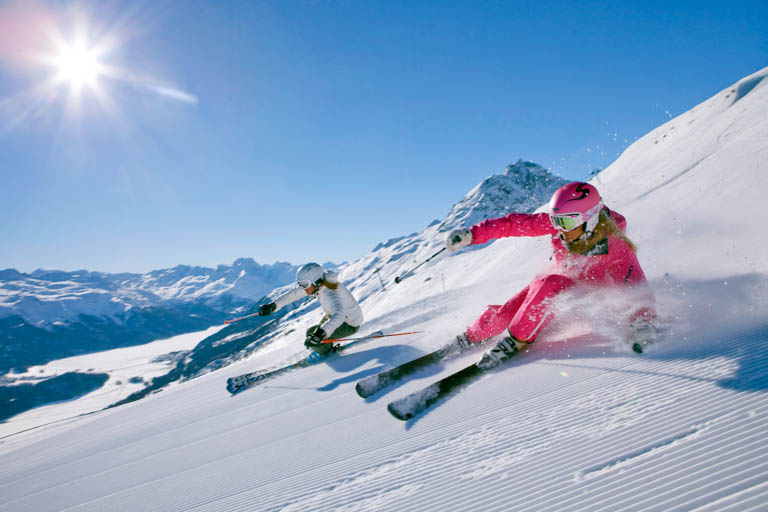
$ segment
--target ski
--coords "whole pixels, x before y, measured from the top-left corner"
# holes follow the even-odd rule
[[[389,403],[387,407],[388,411],[396,418],[405,421],[410,419],[426,410],[436,402],[481,375],[486,371],[475,363],[466,367],[420,390],[410,394],[396,401]]]
[[[398,400],[388,404],[388,411],[396,418],[404,421],[408,420],[426,410],[439,400],[462,388],[466,384],[502,363],[506,362],[527,345],[510,338],[501,341],[478,361],[418,391],[412,393]]]
[[[436,363],[456,351],[452,351],[447,345],[439,349],[415,359],[406,362],[377,374],[369,376],[358,381],[355,388],[358,395],[363,398],[367,398],[393,385],[404,378],[428,366]]]
[[[340,344],[334,345],[333,350],[326,355],[322,356],[314,351],[306,357],[294,363],[272,370],[260,370],[229,378],[226,387],[227,391],[233,395],[260,384],[265,381],[299,368],[310,366],[326,360],[354,346],[371,340],[382,335],[382,331],[377,331],[365,337],[356,339],[348,343],[341,345]]]

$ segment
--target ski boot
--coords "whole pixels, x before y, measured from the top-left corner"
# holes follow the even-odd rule
[[[487,352],[477,364],[477,366],[484,370],[492,368],[498,365],[502,362],[514,356],[522,349],[529,344],[518,340],[513,336],[509,335],[497,343],[491,350]]]
[[[632,332],[630,336],[630,343],[633,351],[641,355],[645,350],[647,346],[655,341],[658,335],[656,328],[650,323],[641,319],[639,319],[632,322],[630,325]]]
[[[445,356],[452,355],[456,355],[461,353],[471,348],[473,344],[469,340],[465,333],[462,333],[455,338],[452,342],[444,346],[442,350]]]

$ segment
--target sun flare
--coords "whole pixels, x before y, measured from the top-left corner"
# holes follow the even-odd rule
[[[23,78],[33,78],[29,84],[8,98],[0,97],[0,131],[27,123],[31,124],[50,119],[58,119],[62,123],[88,121],[94,119],[108,119],[120,126],[131,114],[128,102],[137,101],[139,95],[148,95],[163,100],[189,105],[196,105],[198,100],[196,96],[178,87],[170,81],[151,76],[125,62],[125,56],[133,54],[127,44],[132,41],[137,31],[134,18],[153,26],[151,15],[138,10],[124,17],[105,11],[104,16],[113,22],[99,22],[79,8],[60,12],[31,0],[28,2],[12,2],[19,9],[9,10],[0,5],[0,67],[7,60],[22,73]],[[0,76],[6,71],[0,68]]]
[[[56,78],[57,82],[61,82],[66,83],[75,88],[80,88],[85,85],[92,87],[96,86],[98,77],[103,73],[103,65],[98,61],[98,56],[94,50],[87,48],[81,44],[72,46],[62,46],[59,50],[58,54],[54,57],[54,66],[58,74]]]
[[[81,39],[73,44],[60,42],[56,46],[56,50],[47,60],[55,72],[54,83],[59,84],[66,84],[72,89],[79,91],[84,87],[97,88],[99,77],[105,73],[105,67],[100,61],[101,52],[95,46],[89,45]]]

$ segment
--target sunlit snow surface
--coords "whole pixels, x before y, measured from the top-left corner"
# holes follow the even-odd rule
[[[640,245],[639,257],[656,293],[665,331],[662,340],[644,355],[635,355],[621,343],[622,326],[612,319],[631,303],[608,292],[586,297],[577,291],[557,302],[559,317],[527,352],[439,404],[427,414],[405,423],[392,419],[385,404],[477,359],[477,352],[424,371],[400,387],[364,402],[353,391],[357,379],[439,347],[473,320],[488,305],[504,301],[550,264],[547,240],[504,239],[478,250],[434,260],[397,286],[391,280],[438,249],[442,233],[427,232],[422,245],[381,272],[388,289],[382,293],[371,256],[345,266],[343,276],[363,302],[367,331],[426,330],[426,336],[385,339],[355,348],[332,361],[293,373],[231,398],[223,388],[227,377],[300,356],[303,329],[312,322],[311,313],[285,323],[286,334],[247,360],[168,389],[132,404],[1,439],[0,450],[0,510],[221,511],[259,510],[410,511],[436,510],[743,511],[768,509],[768,248],[760,222],[768,191],[768,69],[747,78],[640,139],[595,180],[609,205],[629,217],[629,236]]]

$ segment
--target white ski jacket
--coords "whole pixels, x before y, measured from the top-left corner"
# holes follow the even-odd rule
[[[332,285],[337,285],[335,289],[325,286],[320,286],[316,294],[322,309],[328,319],[321,326],[328,336],[344,323],[354,327],[359,327],[363,322],[363,314],[356,300],[346,287],[340,282],[338,273],[332,270],[325,270],[324,280]],[[304,289],[296,287],[274,300],[277,310],[307,296]]]

